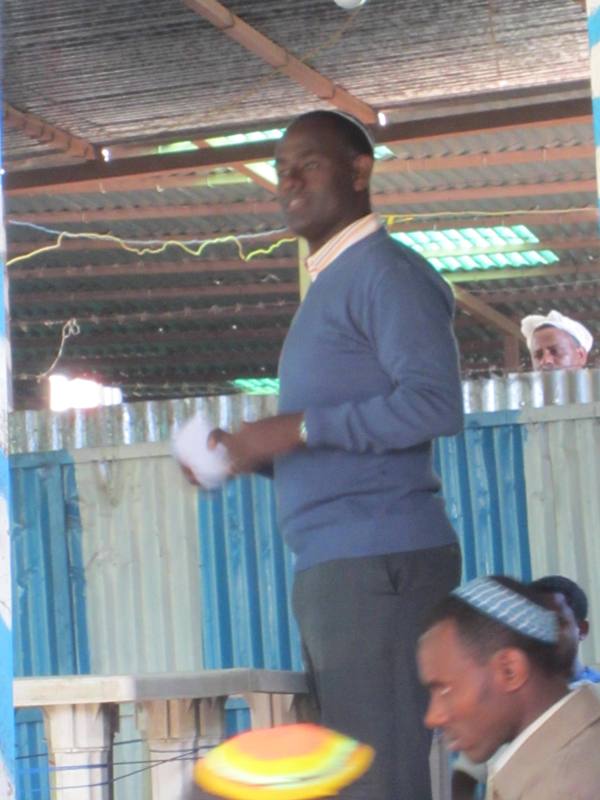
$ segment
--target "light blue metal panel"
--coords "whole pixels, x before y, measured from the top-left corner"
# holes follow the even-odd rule
[[[283,544],[276,527],[274,502],[271,481],[255,476],[232,480],[219,492],[199,494],[199,515],[203,604],[204,616],[203,623],[205,665],[210,668],[240,666],[262,667],[276,669],[301,669],[301,660],[298,636],[289,605],[291,573],[291,556]]]
[[[44,726],[42,712],[38,709],[19,709],[16,713],[16,778],[19,800],[42,800],[49,797],[48,772],[48,758],[46,744],[44,738]]]
[[[81,530],[73,466],[68,453],[53,453],[11,456],[11,469],[13,557],[13,594],[17,624],[15,632],[15,673],[20,676],[37,675],[89,673],[89,656],[86,630],[83,573],[81,558]]]
[[[464,432],[458,436],[440,440],[436,445],[436,466],[442,480],[443,491],[449,516],[460,538],[463,555],[463,579],[468,580],[478,575],[502,573],[526,580],[531,578],[531,565],[529,549],[523,454],[522,426],[518,424],[518,412],[502,412],[466,415]]]
[[[89,673],[89,657],[85,618],[85,591],[81,558],[81,529],[73,463],[66,452],[12,456],[11,460],[13,593],[15,675],[20,676]],[[18,798],[49,798],[46,749],[41,712],[20,709],[16,714],[17,770]]]

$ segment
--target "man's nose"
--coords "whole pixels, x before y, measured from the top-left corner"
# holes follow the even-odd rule
[[[424,719],[425,726],[430,729],[439,728],[443,728],[447,721],[447,715],[439,702],[432,700],[430,700]]]
[[[541,363],[541,367],[553,367],[555,364],[555,359],[552,353],[548,352],[544,352],[542,356]]]

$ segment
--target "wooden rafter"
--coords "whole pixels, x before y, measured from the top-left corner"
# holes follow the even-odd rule
[[[236,166],[236,171],[248,178],[271,193],[276,193],[276,186],[275,184],[259,174],[251,168],[251,165],[244,164],[240,164]],[[202,147],[212,147],[206,139],[195,140],[194,143]]]
[[[82,352],[89,348],[98,352],[100,348],[124,345],[139,346],[148,344],[157,345],[189,344],[190,337],[194,337],[194,348],[197,353],[204,346],[214,350],[216,340],[220,347],[224,342],[230,345],[246,345],[251,342],[259,345],[276,342],[280,343],[287,331],[287,326],[256,328],[245,325],[231,330],[231,321],[228,317],[223,323],[228,326],[216,334],[209,327],[201,326],[157,333],[155,327],[152,332],[136,330],[134,334],[105,332],[91,329],[82,331],[76,338],[70,340],[69,347],[72,352]],[[22,334],[12,337],[12,343],[18,342],[19,350],[36,351],[56,350],[56,334],[46,330],[43,335],[37,335],[33,338],[25,338]]]
[[[43,119],[33,114],[20,111],[4,101],[3,105],[4,113],[4,122],[8,127],[22,131],[25,135],[32,139],[45,144],[50,144],[69,155],[91,161],[97,159],[97,154],[93,145],[87,140],[74,135],[55,126]]]
[[[281,270],[296,270],[298,266],[297,258],[274,258],[266,260],[257,258],[244,263],[241,259],[228,260],[199,259],[195,261],[163,262],[156,263],[148,260],[142,260],[134,264],[90,265],[82,265],[62,267],[28,267],[22,262],[10,269],[10,281],[29,280],[34,279],[54,281],[61,279],[78,279],[105,277],[122,277],[135,278],[150,275],[167,275],[172,276],[188,274],[198,275],[231,272],[249,273],[254,272],[275,273]]]
[[[532,197],[574,193],[595,194],[597,189],[596,179],[587,180],[561,181],[551,181],[533,184],[514,184],[471,187],[456,189],[450,189],[398,192],[375,195],[373,199],[373,204],[384,212],[396,213],[400,210],[410,211],[410,204],[423,204],[437,202],[444,203],[492,199]]]
[[[514,213],[497,211],[491,216],[483,211],[479,212],[475,210],[471,215],[462,217],[442,218],[436,218],[434,212],[426,218],[409,218],[404,222],[393,222],[388,229],[393,232],[425,230],[435,229],[498,225],[511,226],[515,225],[544,226],[564,225],[566,223],[575,225],[585,223],[597,223],[599,215],[598,206],[589,206],[584,208],[580,208],[567,214],[549,209],[540,209],[524,210]]]
[[[505,166],[553,162],[577,159],[593,159],[595,155],[595,145],[590,143],[589,145],[541,148],[525,150],[491,153],[482,153],[424,158],[400,158],[378,161],[375,168],[376,173],[385,174],[410,173],[475,168],[482,168],[494,166]]]
[[[79,310],[77,317],[80,326],[89,325],[94,328],[103,325],[149,325],[154,326],[158,323],[185,322],[197,321],[212,322],[225,319],[234,320],[265,318],[272,320],[275,316],[290,319],[298,307],[298,299],[290,300],[279,299],[274,301],[232,302],[225,300],[217,305],[201,308],[188,307],[154,310],[150,309],[124,312],[117,310],[102,313]],[[27,307],[27,317],[19,319],[17,307],[12,309],[11,327],[26,331],[35,326],[47,327],[48,312],[43,305],[38,307]],[[39,309],[40,314],[35,317],[34,312]]]
[[[474,317],[482,322],[491,326],[510,336],[519,336],[520,332],[519,325],[515,321],[493,308],[486,302],[464,289],[454,286],[453,289],[456,301],[462,309],[468,312]]]
[[[140,357],[138,353],[127,355],[121,353],[113,355],[103,355],[76,357],[65,355],[61,358],[61,369],[67,369],[106,374],[119,367],[126,368],[130,374],[144,375],[151,367],[153,376],[158,377],[162,374],[173,374],[173,370],[168,369],[168,360],[164,355]],[[220,367],[230,365],[259,367],[268,364],[276,368],[281,348],[276,345],[269,350],[261,351],[233,350],[204,354],[191,350],[177,356],[175,368],[187,366],[197,371],[211,371],[218,374]],[[23,364],[28,369],[29,375],[18,374],[19,365],[15,365],[17,379],[33,377],[31,373],[36,371],[35,365],[28,361],[27,365]],[[118,384],[123,384],[119,376]],[[181,374],[178,382],[182,381]]]
[[[132,302],[146,303],[151,302],[179,301],[204,299],[209,301],[224,297],[234,298],[239,297],[276,295],[285,296],[298,294],[298,282],[265,282],[263,283],[239,283],[227,285],[212,285],[176,288],[170,287],[146,289],[132,288],[113,290],[93,290],[57,292],[33,292],[22,293],[15,301],[20,302],[25,301],[29,304],[39,304],[47,306],[89,303]]]
[[[183,173],[179,185],[191,185],[198,179],[189,172],[227,166],[236,168],[252,162],[273,159],[275,144],[272,140],[247,144],[213,148],[201,148],[194,151],[116,159],[107,163],[101,162],[78,165],[67,169],[60,167],[10,172],[5,176],[5,191],[9,194],[31,194],[55,191],[109,191],[115,182],[121,189],[125,180],[129,181],[129,189],[137,188],[139,180],[160,182],[163,177],[171,185],[177,185],[177,179],[173,180],[174,173]],[[427,139],[497,131],[530,126],[541,126],[581,122],[592,125],[589,101],[565,101],[560,103],[497,111],[461,114],[454,117],[427,119],[409,123],[398,123],[378,130],[379,142],[391,145]]]
[[[596,300],[598,296],[598,286],[590,281],[590,285],[579,285],[575,284],[571,287],[563,287],[559,296],[555,287],[551,285],[533,288],[521,287],[517,289],[511,289],[487,292],[485,296],[488,303],[496,305],[512,305],[516,302],[532,302],[537,303],[551,300],[559,303],[561,298],[570,300],[581,299],[591,299]]]
[[[217,0],[183,0],[187,6],[229,37],[316,96],[349,113],[366,123],[375,123],[377,116],[373,108],[294,56],[282,47],[278,45],[230,11]]]
[[[595,152],[594,144],[569,147],[552,147],[508,152],[409,159],[399,158],[376,162],[375,174],[402,173],[413,174],[432,171],[446,171],[473,167],[482,168],[503,165],[539,164],[576,159],[593,159]],[[153,217],[178,216],[183,217],[202,213],[207,206],[195,206],[167,207],[160,205],[153,207],[109,209],[103,209],[87,211],[41,212],[27,215],[27,219],[31,221],[36,217],[40,220],[53,221],[80,219],[85,222],[95,219],[140,219]],[[256,174],[249,165],[237,164],[236,169],[273,194],[277,190],[274,184]],[[199,182],[197,177],[186,175],[169,177],[169,186],[181,187]],[[152,188],[152,179],[147,177],[138,180],[148,182],[148,188]],[[118,179],[111,179],[116,183],[108,188],[119,190]],[[158,184],[164,184],[163,178],[154,178]],[[18,215],[12,215],[13,219],[18,219]],[[598,213],[596,208],[592,213]]]

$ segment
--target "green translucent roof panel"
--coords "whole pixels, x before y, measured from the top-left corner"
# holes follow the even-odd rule
[[[511,269],[551,264],[559,261],[559,257],[552,251],[535,249],[539,240],[531,230],[523,225],[486,227],[436,230],[392,233],[392,237],[423,255],[439,271],[453,271],[487,269]]]
[[[251,378],[239,378],[231,381],[234,387],[245,394],[260,395],[275,395],[279,394],[279,380],[276,378],[261,378],[257,379]]]
[[[283,136],[284,130],[278,128],[262,131],[254,131],[208,138],[206,139],[207,143],[213,147],[218,147],[243,144],[255,142],[275,140],[279,139]]]
[[[158,154],[174,153],[179,152],[184,152],[198,149],[198,147],[193,141],[185,140],[162,145],[158,145],[157,150]]]

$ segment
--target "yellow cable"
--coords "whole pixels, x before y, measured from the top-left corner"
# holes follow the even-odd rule
[[[123,249],[141,256],[149,254],[153,255],[163,253],[169,246],[178,247],[191,256],[199,257],[209,245],[233,242],[236,246],[240,259],[246,262],[259,255],[268,255],[283,244],[296,241],[296,237],[283,237],[266,248],[259,248],[245,255],[241,240],[233,234],[204,241],[196,247],[191,247],[183,242],[176,240],[168,240],[156,247],[150,247],[138,248],[128,244],[122,239],[111,234],[99,234],[91,232],[74,233],[62,231],[58,236],[56,243],[50,245],[46,245],[28,253],[13,257],[7,261],[7,267],[29,259],[42,253],[59,249],[66,238],[77,238],[115,242]]]

